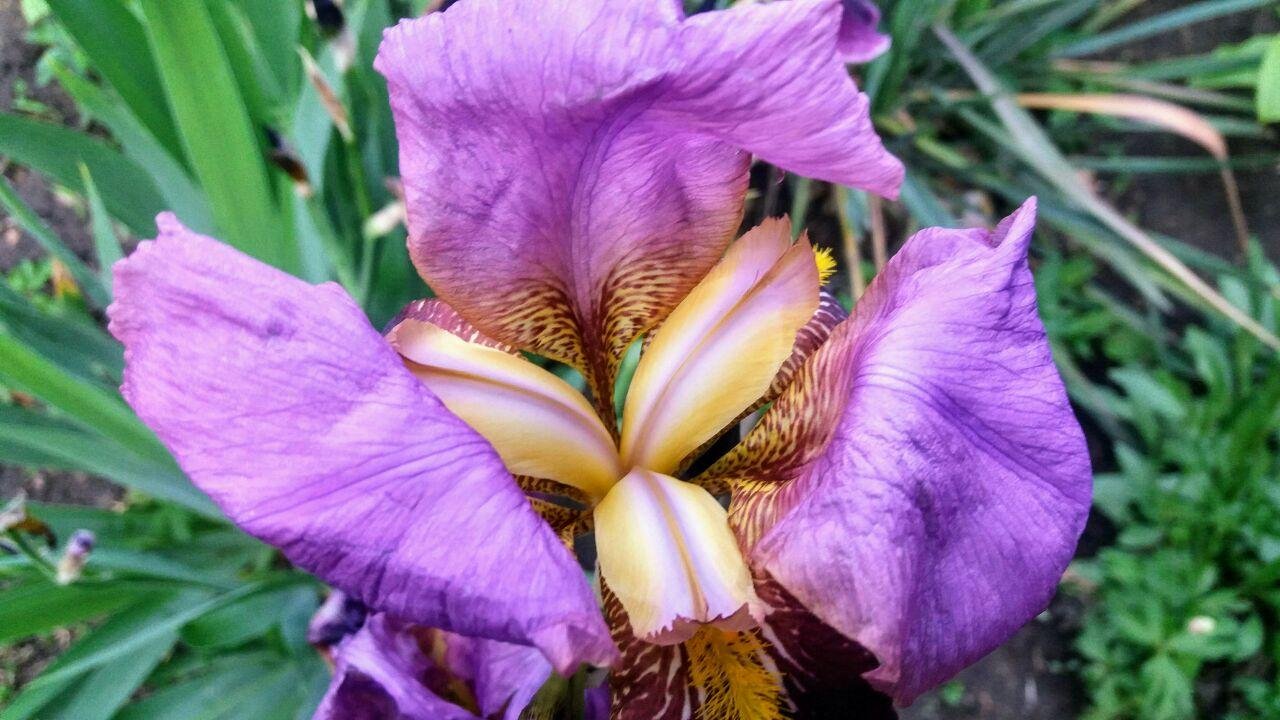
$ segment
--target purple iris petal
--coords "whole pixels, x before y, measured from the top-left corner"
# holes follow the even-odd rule
[[[485,717],[500,717],[504,720],[517,720],[550,675],[551,667],[536,650],[525,646],[451,635],[448,641],[450,670],[466,680],[472,688],[481,713]]]
[[[335,656],[335,672],[329,688],[312,720],[475,720],[477,716],[462,707],[437,696],[423,682],[432,666],[409,627],[380,614],[370,617],[362,629],[338,646]]]
[[[991,232],[929,229],[910,239],[860,301],[853,316],[831,337],[832,351],[845,353],[847,402],[828,449],[797,481],[798,502],[755,546],[752,562],[769,573],[821,620],[870,650],[881,664],[866,677],[903,704],[991,650],[1046,606],[1074,550],[1090,505],[1091,479],[1085,444],[1053,362],[1035,306],[1035,294],[1025,255],[1035,221],[1033,200]]]
[[[839,30],[838,49],[843,59],[849,63],[864,63],[874,59],[887,50],[890,45],[890,38],[877,32],[877,28],[881,15],[877,5],[871,0],[842,0],[843,12]]]
[[[170,216],[160,216],[161,237],[115,267],[117,300],[110,310],[111,332],[126,345],[125,397],[173,453],[187,474],[247,531],[283,549],[290,559],[375,609],[459,633],[536,646],[564,673],[581,662],[608,663],[616,654],[591,591],[574,559],[533,510],[489,444],[451,413],[419,382],[346,294],[335,285],[312,286],[258,262],[214,240],[191,233]]]
[[[671,0],[469,0],[443,12],[404,22],[387,33],[375,66],[387,77],[399,136],[413,260],[432,287],[468,320],[497,339],[590,369],[588,374],[611,392],[602,356],[619,355],[632,338],[666,314],[720,256],[740,220],[750,152],[792,171],[893,195],[901,182],[903,168],[882,146],[869,120],[867,98],[857,91],[837,53],[840,0],[791,0],[684,17]]]

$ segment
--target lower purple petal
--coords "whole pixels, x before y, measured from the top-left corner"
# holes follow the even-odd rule
[[[559,670],[569,673],[580,662],[608,663],[616,654],[594,597],[573,557],[534,511],[488,443],[445,408],[402,364],[399,357],[337,285],[312,286],[256,261],[216,241],[189,232],[168,215],[160,217],[161,237],[116,266],[117,302],[110,308],[111,330],[126,346],[125,396],[142,419],[157,433],[190,477],[247,531],[283,549],[289,559],[373,608],[415,622],[469,635],[538,646]]]
[[[994,231],[925,230],[907,243],[863,297],[850,320],[836,331],[821,352],[844,352],[843,379],[830,385],[848,388],[845,408],[826,451],[797,478],[799,499],[754,548],[753,565],[768,572],[816,616],[872,652],[881,665],[866,676],[878,688],[905,704],[996,647],[1046,606],[1074,550],[1090,506],[1091,476],[1084,440],[1052,361],[1025,256],[1035,220],[1033,200]]]

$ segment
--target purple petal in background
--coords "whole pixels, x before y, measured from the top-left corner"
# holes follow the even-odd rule
[[[398,355],[368,323],[355,303],[335,285],[312,286],[256,261],[212,239],[189,232],[168,215],[160,217],[161,235],[115,267],[117,300],[110,310],[111,331],[126,347],[125,396],[142,419],[157,433],[190,477],[247,531],[283,549],[292,561],[373,608],[420,623],[470,635],[538,646],[561,671],[569,672],[580,662],[607,663],[616,655],[595,600],[575,560],[533,510],[489,444],[452,414],[404,367]]]
[[[416,637],[407,627],[382,615],[373,615],[362,629],[339,645],[335,654],[335,674],[312,720],[476,720],[476,716],[464,708],[439,697],[429,690],[424,679],[433,665],[423,652]]]
[[[909,240],[857,305],[855,312],[818,353],[844,352],[844,379],[831,384],[847,387],[846,406],[827,449],[795,482],[799,499],[754,548],[752,564],[770,574],[816,616],[872,652],[881,665],[866,676],[878,688],[905,704],[997,646],[1046,606],[1074,550],[1088,511],[1091,491],[1090,467],[1082,434],[1069,405],[1036,312],[1034,286],[1025,258],[1035,219],[1033,200],[993,232],[928,229]]]
[[[881,16],[878,6],[871,0],[842,0],[843,12],[839,30],[838,50],[843,60],[849,63],[864,63],[874,59],[887,50],[890,45],[890,38],[879,33],[877,29]]]

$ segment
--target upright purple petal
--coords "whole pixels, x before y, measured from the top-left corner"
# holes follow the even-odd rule
[[[843,12],[839,30],[838,50],[846,63],[864,63],[874,59],[887,50],[890,45],[890,38],[879,33],[877,29],[881,15],[878,7],[873,0],[842,0]]]
[[[1033,200],[991,232],[928,229],[909,240],[818,354],[842,353],[842,375],[823,380],[846,403],[828,447],[794,482],[789,510],[756,544],[751,559],[820,619],[872,652],[881,665],[866,676],[878,688],[905,704],[997,646],[1047,605],[1076,545],[1089,508],[1091,480],[1085,444],[1054,365],[1037,310],[1026,254],[1034,222]]]
[[[536,646],[563,672],[582,662],[608,663],[615,653],[593,595],[575,561],[533,510],[489,444],[452,414],[404,367],[398,356],[337,285],[312,286],[264,265],[216,241],[189,232],[168,215],[160,217],[161,237],[116,266],[117,302],[110,308],[111,331],[127,348],[124,393],[130,404],[170,449],[189,476],[247,531],[283,549],[291,560],[376,610],[449,631]]]
[[[439,295],[492,338],[577,365],[607,403],[618,359],[633,338],[659,321],[718,259],[739,223],[747,178],[751,152],[793,171],[894,195],[902,178],[901,164],[887,154],[870,125],[866,98],[857,91],[837,54],[840,0],[794,0],[684,17],[671,0],[468,0],[443,12],[404,22],[387,33],[375,65],[388,79],[397,125],[414,263]]]
[[[456,658],[457,664],[466,666],[465,678],[472,686],[482,717],[500,717],[504,720],[517,720],[551,674],[551,667],[534,648],[489,640],[450,636],[450,644],[458,645],[458,654],[450,653],[451,662]],[[465,661],[456,655],[465,655]]]

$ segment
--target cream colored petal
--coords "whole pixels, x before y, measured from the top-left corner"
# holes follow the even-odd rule
[[[644,467],[668,474],[675,471],[686,456],[722,430],[762,395],[795,344],[797,332],[815,312],[819,299],[818,273],[812,249],[806,239],[792,245],[787,221],[773,219],[750,231],[732,246],[721,261],[667,318],[641,359],[626,399],[620,452],[627,467]]]
[[[649,642],[668,645],[689,639],[701,624],[713,624],[728,630],[744,630],[755,626],[764,616],[765,606],[756,596],[749,571],[728,525],[726,511],[706,489],[659,473],[636,468],[615,485],[594,510],[597,550],[602,578],[623,605],[635,635]]]
[[[583,396],[558,377],[518,356],[494,348],[467,341],[434,324],[406,319],[390,332],[389,339],[405,359],[407,367],[435,393],[447,407],[490,442],[513,474],[546,478],[570,485],[599,499],[622,474],[613,439]]]

